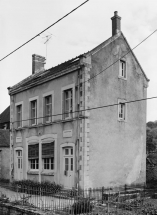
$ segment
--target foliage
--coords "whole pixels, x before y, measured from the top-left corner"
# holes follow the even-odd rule
[[[147,134],[146,139],[146,149],[148,153],[155,150],[156,149],[156,145],[154,141],[153,140],[153,135],[151,134],[151,130],[147,130],[146,136]]]
[[[40,183],[41,182],[38,182],[30,180],[22,180],[16,181],[16,180],[12,182],[12,187],[13,187],[17,190],[21,192],[26,192],[32,194],[54,194],[60,191],[62,187],[61,185],[57,184],[54,182],[45,181]]]
[[[10,183],[10,180],[9,179],[1,178],[0,179],[0,183]]]
[[[76,202],[72,205],[72,208],[71,213],[73,214],[77,214],[88,213],[92,211],[93,207],[93,205],[90,201],[90,199],[86,198],[82,198],[82,199]]]

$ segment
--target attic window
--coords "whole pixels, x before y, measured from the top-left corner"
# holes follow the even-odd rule
[[[119,65],[119,77],[125,79],[127,78],[127,74],[126,65],[126,61],[124,60],[120,60]]]

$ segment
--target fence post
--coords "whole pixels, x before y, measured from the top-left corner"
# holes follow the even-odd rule
[[[103,196],[104,192],[104,185],[102,188],[102,203],[103,205],[104,196],[103,198],[104,194]]]

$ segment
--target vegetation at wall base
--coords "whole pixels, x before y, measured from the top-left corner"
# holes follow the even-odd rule
[[[54,182],[45,181],[40,183],[41,182],[37,182],[30,180],[18,180],[20,181],[14,180],[11,184],[12,188],[17,191],[20,192],[28,193],[28,194],[45,195],[52,195],[57,193],[62,190],[62,185],[57,184]]]

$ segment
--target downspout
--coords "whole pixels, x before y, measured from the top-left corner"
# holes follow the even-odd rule
[[[77,111],[78,109],[77,116],[77,137],[76,141],[77,151],[76,149],[77,153],[77,162],[76,166],[77,170],[77,177],[78,181],[77,186],[77,190],[79,187],[79,148],[80,150],[79,143],[79,135],[80,137],[79,133],[80,135],[79,122],[79,116],[80,112],[79,114],[80,108],[80,70],[78,70],[77,83],[78,98],[76,99],[78,100],[77,103]]]

